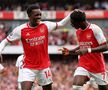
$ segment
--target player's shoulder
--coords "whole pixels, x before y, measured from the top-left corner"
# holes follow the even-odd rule
[[[22,29],[27,27],[27,23],[23,23],[25,24],[22,24],[16,27],[14,30],[22,30]]]
[[[49,31],[54,30],[56,28],[57,24],[57,23],[50,21],[45,21],[41,22],[43,23],[47,26],[48,30]]]
[[[90,26],[91,29],[96,30],[100,29],[100,28],[97,24],[93,24],[93,22]]]
[[[46,26],[51,28],[56,26],[58,24],[55,22],[49,21],[45,21],[43,22]]]

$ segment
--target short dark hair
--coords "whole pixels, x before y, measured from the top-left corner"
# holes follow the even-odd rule
[[[71,20],[72,20],[76,22],[81,22],[86,20],[86,16],[85,12],[84,12],[80,10],[74,10],[71,14],[70,16]]]
[[[32,4],[28,6],[27,11],[28,16],[29,16],[33,9],[40,9],[40,5],[38,3],[36,4]]]

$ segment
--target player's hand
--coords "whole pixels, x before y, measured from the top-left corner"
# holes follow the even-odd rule
[[[61,53],[64,55],[69,55],[69,49],[68,49],[64,47],[61,49],[58,50],[63,52]]]
[[[76,50],[75,53],[79,55],[83,55],[89,52],[88,51],[87,49],[78,49],[80,50]]]

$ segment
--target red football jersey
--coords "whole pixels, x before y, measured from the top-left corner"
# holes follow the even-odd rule
[[[23,48],[25,52],[24,55],[25,53],[24,67],[34,68],[39,69],[46,68],[50,66],[50,64],[48,52],[48,30],[46,25],[45,24],[41,24],[39,25],[35,28],[31,28],[28,26],[27,28],[23,28],[21,32],[21,37]]]
[[[48,21],[40,22],[40,24],[38,26],[34,27],[30,27],[28,23],[26,23],[16,27],[8,37],[7,35],[7,39],[9,42],[13,42],[17,40],[21,40],[24,51],[24,57],[23,61],[24,59],[23,65],[24,67],[34,69],[42,69],[46,68],[50,66],[50,62],[48,52],[48,32],[56,29],[57,28],[61,28],[63,27],[69,23],[70,23],[70,13],[69,15],[60,21],[58,22],[54,22]]]
[[[24,58],[23,67],[25,68],[38,69],[38,70],[46,68],[50,66],[50,62],[48,52],[48,31],[55,28],[56,27],[56,23],[42,22],[37,26],[35,27],[30,27],[28,23],[23,24],[15,28],[13,31],[7,38],[8,41],[14,41],[19,39],[21,40],[24,51]]]
[[[93,48],[98,47],[98,46],[106,43],[106,39],[102,31],[97,25],[93,24],[89,24],[87,28],[84,30],[78,29],[76,32],[77,37],[79,42],[79,45],[80,49],[89,48]],[[105,70],[105,64],[103,55],[100,51],[100,53],[88,53],[84,55],[82,55],[80,56],[78,66],[83,67],[89,71],[94,73],[98,73],[106,71]]]

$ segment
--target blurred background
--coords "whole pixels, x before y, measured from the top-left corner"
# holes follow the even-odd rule
[[[104,33],[106,38],[108,39],[108,0],[0,0],[0,42],[17,26],[28,21],[28,17],[25,11],[28,5],[34,3],[39,3],[41,7],[43,15],[42,16],[42,20],[55,21],[53,22],[58,21],[62,19],[66,16],[68,15],[68,13],[77,8],[84,10],[87,16],[88,21],[89,21],[98,25],[101,27]],[[66,57],[62,56],[60,52],[58,52],[58,49],[64,46],[70,49],[75,48],[73,47],[77,46],[77,42],[75,34],[75,29],[69,25],[66,26],[66,27],[54,33],[55,34],[50,33],[49,36],[49,50],[48,50],[51,60],[52,64],[51,69],[52,70],[54,83],[53,84],[53,90],[71,90],[72,85],[73,75],[75,69],[77,65],[77,56],[68,56]],[[0,76],[0,90],[18,90],[17,87],[17,75],[15,71],[15,63],[18,56],[23,53],[23,50],[21,46],[21,42],[16,41],[15,43],[12,43],[12,45],[8,45],[4,50],[3,53],[3,57],[4,63],[3,61],[4,66],[8,68],[7,72],[3,75]],[[108,59],[108,54],[106,51],[104,54],[106,62],[107,67],[108,69],[108,63],[107,65]],[[41,90],[40,87],[35,84],[35,90]]]

